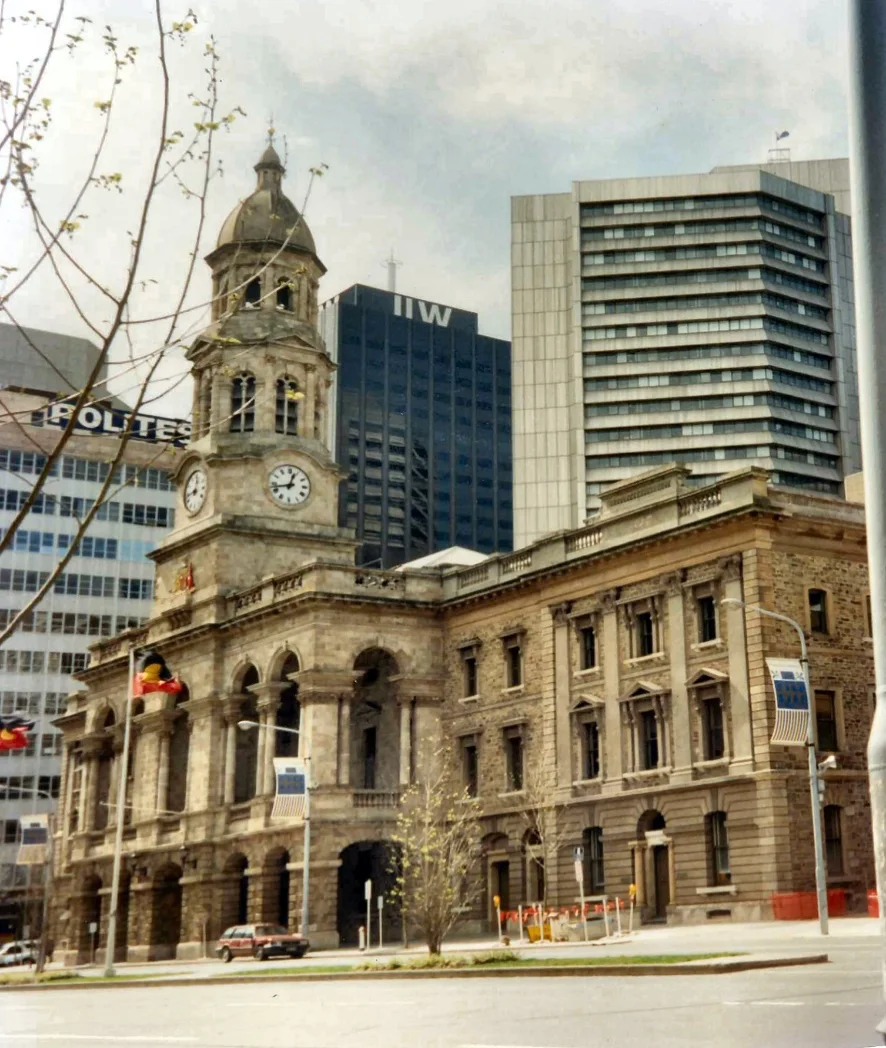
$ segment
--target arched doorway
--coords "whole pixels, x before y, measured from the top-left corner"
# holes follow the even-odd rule
[[[182,874],[181,867],[170,863],[162,867],[155,873],[152,886],[151,911],[151,934],[149,956],[151,960],[171,959],[175,957],[181,931],[182,891],[180,881]]]
[[[494,898],[499,896],[501,909],[507,911],[513,910],[510,885],[511,877],[511,866],[508,837],[502,833],[490,833],[481,842],[484,882],[482,886],[482,895],[485,900],[484,910],[486,922],[486,931],[495,932],[497,928],[497,919]]]
[[[667,909],[672,897],[672,869],[671,840],[666,835],[666,821],[661,812],[654,809],[648,809],[639,817],[637,831],[637,847],[635,851],[635,882],[637,886],[638,900],[648,920],[663,921],[667,919]]]
[[[389,791],[398,790],[400,785],[400,748],[401,744],[400,709],[394,696],[390,678],[397,675],[399,671],[395,658],[381,649],[373,648],[362,652],[354,662],[356,676],[351,723],[351,783],[358,789]]]
[[[258,758],[259,730],[240,731],[235,723],[228,729],[236,732],[234,790],[233,803],[243,803],[250,800],[256,796],[257,784],[256,779]],[[243,696],[239,707],[238,720],[258,721],[258,712],[256,700],[248,691],[249,687],[259,683],[259,676],[255,667],[250,665],[242,676],[239,691]]]
[[[389,842],[376,840],[357,842],[346,847],[340,854],[341,863],[338,876],[338,931],[341,944],[357,944],[359,937],[359,927],[366,924],[365,882],[370,879],[372,883],[371,917],[372,921],[372,942],[377,941],[378,931],[376,901],[380,893],[386,899],[383,914],[385,940],[390,941],[399,934],[399,912],[392,902],[391,893],[395,883],[395,875],[392,869],[394,862],[392,846]]]
[[[291,902],[290,898],[291,882],[290,872],[287,867],[291,860],[289,851],[281,848],[269,853],[266,859],[263,874],[263,894],[262,917],[264,921],[290,928],[290,916]]]
[[[100,935],[103,931],[102,926],[102,879],[95,874],[85,879],[81,890],[79,926],[77,930],[77,945],[78,963],[88,963],[94,960],[95,954],[100,945]]]
[[[226,861],[223,872],[226,876],[221,901],[222,930],[235,925],[249,923],[249,878],[246,872],[248,868],[248,858],[241,853],[235,853]]]

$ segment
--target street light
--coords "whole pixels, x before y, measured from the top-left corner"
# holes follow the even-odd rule
[[[828,913],[826,879],[822,836],[820,768],[817,762],[815,746],[815,714],[810,681],[808,657],[805,636],[802,626],[791,618],[753,604],[748,604],[736,598],[728,597],[721,600],[721,605],[733,605],[742,607],[747,611],[784,622],[792,627],[799,637],[801,652],[800,661],[807,691],[808,716],[807,721],[807,746],[815,859],[815,876],[818,914],[821,935],[828,935]],[[821,767],[830,766],[826,760]]]
[[[301,920],[302,934],[307,938],[308,930],[309,896],[310,823],[310,758],[305,756],[306,771],[304,818],[302,909],[302,916]],[[237,725],[240,730],[247,731],[255,729],[299,736],[298,730],[281,726],[261,724],[251,720],[238,720]]]

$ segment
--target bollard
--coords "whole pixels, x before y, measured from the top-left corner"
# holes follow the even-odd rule
[[[359,948],[362,952],[366,950],[366,931],[365,926],[361,925],[359,928]]]

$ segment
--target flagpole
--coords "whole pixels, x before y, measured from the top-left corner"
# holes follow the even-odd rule
[[[309,897],[309,868],[311,841],[310,836],[311,832],[310,813],[311,781],[311,771],[310,758],[306,757],[305,805],[304,812],[304,829],[302,901],[301,933],[306,939],[308,935]]]
[[[114,967],[119,890],[122,856],[123,833],[125,818],[126,784],[128,769],[135,669],[135,647],[130,644],[128,664],[129,668],[123,749],[118,777],[114,855],[104,973],[105,977],[111,977],[115,974]]]

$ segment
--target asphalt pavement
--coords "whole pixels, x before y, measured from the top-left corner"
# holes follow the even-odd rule
[[[147,1046],[179,1045],[206,1048],[542,1048],[629,1048],[642,1044],[663,1048],[721,1046],[731,1048],[861,1048],[883,1044],[873,1030],[884,1014],[880,968],[881,945],[874,922],[845,922],[836,925],[825,947],[833,961],[827,965],[755,971],[728,975],[643,977],[465,979],[304,983],[266,979],[235,984],[176,986],[174,982],[150,987],[98,986],[73,990],[12,991],[0,994],[0,1047],[43,1048],[48,1045]],[[644,931],[635,941],[594,951],[669,953],[712,948],[772,951],[779,954],[821,952],[822,941],[811,924],[792,926],[750,925]],[[575,951],[567,947],[546,947],[545,956]]]

